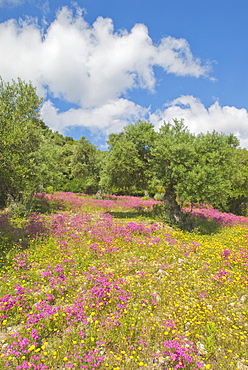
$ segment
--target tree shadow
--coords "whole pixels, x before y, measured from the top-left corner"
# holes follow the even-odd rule
[[[149,219],[154,218],[154,214],[152,211],[148,211],[138,210],[136,211],[114,211],[108,212],[109,214],[115,218],[123,219],[127,219],[140,218]]]
[[[33,198],[33,200],[32,211],[44,214],[51,214],[56,213],[60,210],[64,210],[65,209],[65,205],[62,200],[59,199],[50,194],[42,193],[37,193]]]
[[[27,220],[15,220],[11,218],[10,214],[6,213],[2,213],[0,216],[0,268],[7,265],[9,260],[10,255],[12,252],[24,250],[29,246],[31,241],[35,239],[39,235],[46,234],[48,230],[46,226],[45,219],[40,215],[35,214],[30,216]]]
[[[204,235],[208,235],[215,234],[221,231],[221,227],[217,222],[213,220],[208,218],[208,219],[188,213],[186,212],[187,213],[183,213],[183,215],[182,219],[179,223],[179,228],[183,230],[200,234]]]
[[[134,211],[115,211],[109,212],[114,218],[123,219],[132,219],[137,218],[149,221],[159,222],[174,228],[180,229],[186,231],[200,234],[204,235],[208,235],[215,234],[221,231],[221,227],[218,223],[211,219],[205,219],[187,212],[183,213],[181,219],[176,223],[170,220],[166,211],[165,205],[155,205],[151,211],[138,210]]]

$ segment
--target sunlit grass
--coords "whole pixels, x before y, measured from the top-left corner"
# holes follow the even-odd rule
[[[11,222],[5,220],[5,235],[2,239],[2,256],[4,265],[1,270],[0,301],[1,342],[0,369],[14,369],[56,370],[69,369],[112,369],[119,370],[148,369],[244,369],[248,362],[248,274],[248,236],[247,223],[222,228],[217,234],[203,235],[175,230],[155,221],[144,222],[144,218],[114,218],[108,213],[94,212],[94,204],[85,198],[62,194],[61,198],[66,198],[66,211],[47,216],[35,215],[27,222],[25,230],[11,227]],[[136,205],[150,211],[150,203],[126,197],[122,211],[141,211]],[[112,203],[108,210],[116,213],[121,211],[119,199],[118,207]],[[103,211],[107,206],[98,199],[96,209]],[[74,201],[76,213],[72,213]]]

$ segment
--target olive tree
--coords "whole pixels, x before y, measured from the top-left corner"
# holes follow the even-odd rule
[[[214,131],[211,133],[195,135],[189,131],[182,121],[174,121],[174,124],[164,123],[160,129],[155,144],[151,147],[153,169],[165,188],[164,200],[169,217],[173,221],[179,223],[182,218],[181,205],[183,201],[192,202],[208,202],[217,207],[224,208],[228,200],[232,195],[232,190],[234,174],[234,169],[237,162],[235,153],[238,140],[232,135],[227,136],[221,133]]]
[[[101,185],[108,188],[114,188],[129,193],[136,191],[144,192],[148,190],[150,182],[152,178],[152,174],[150,161],[151,157],[151,146],[154,142],[156,134],[151,123],[139,121],[139,123],[127,125],[121,133],[115,134],[110,134],[108,139],[109,151],[106,155],[101,177]]]
[[[10,83],[6,83],[0,77],[0,206],[5,208],[8,198],[16,200],[23,196],[24,192],[32,192],[36,184],[37,174],[37,166],[35,154],[39,146],[41,134],[41,123],[39,111],[42,100],[37,96],[35,88],[30,83],[26,83],[19,79]]]

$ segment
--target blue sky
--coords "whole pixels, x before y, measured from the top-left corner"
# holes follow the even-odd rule
[[[248,4],[247,0],[125,0],[88,0],[75,2],[51,0],[0,0],[0,74],[6,82],[19,77],[27,81],[31,80],[36,87],[38,94],[45,99],[41,112],[43,120],[52,129],[78,139],[83,134],[94,144],[102,149],[106,148],[106,140],[109,133],[121,131],[126,124],[149,119],[157,130],[163,122],[183,118],[190,130],[196,133],[216,130],[227,134],[234,133],[239,137],[242,147],[248,148]]]

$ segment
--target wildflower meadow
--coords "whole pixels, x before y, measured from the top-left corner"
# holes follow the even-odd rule
[[[36,194],[41,206],[48,203],[53,212],[47,213],[38,212],[25,219],[11,219],[7,213],[0,214],[0,246],[1,250],[0,291],[0,369],[19,370],[59,370],[76,369],[93,370],[179,369],[248,370],[248,218],[222,213],[206,205],[185,210],[199,217],[216,223],[220,227],[213,233],[187,232],[172,228],[155,216],[152,211],[157,202],[152,199],[143,199],[138,197],[112,196],[102,200],[87,197],[83,194],[57,193],[48,195]]]

